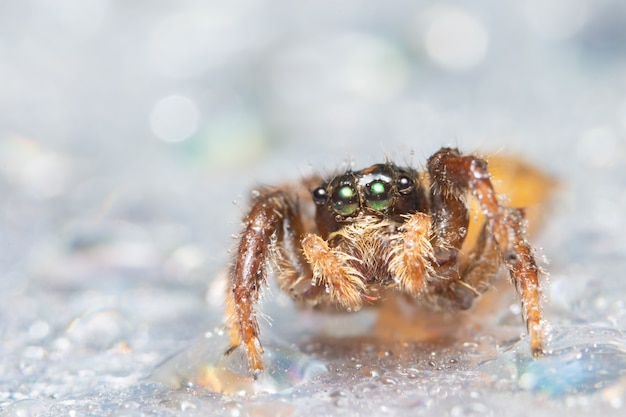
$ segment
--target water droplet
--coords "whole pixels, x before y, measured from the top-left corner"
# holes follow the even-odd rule
[[[342,397],[338,397],[333,399],[333,405],[336,407],[347,407],[349,404],[349,402],[347,398]]]
[[[392,377],[383,377],[378,379],[379,382],[384,385],[395,385],[399,382],[394,378]]]
[[[408,379],[416,379],[421,377],[424,373],[424,372],[414,368],[410,368],[405,371],[405,374]]]
[[[224,404],[224,410],[228,413],[227,415],[231,417],[239,417],[241,414],[242,403],[237,401],[232,401],[234,402],[228,402]]]
[[[479,402],[472,402],[472,403],[457,405],[450,409],[450,417],[488,417],[493,415],[493,410],[484,404]]]
[[[565,396],[593,392],[615,384],[623,378],[622,369],[626,369],[626,339],[619,331],[588,326],[553,329],[551,340],[551,354],[540,358],[532,359],[525,340],[520,341],[507,353],[480,365],[480,370],[497,378],[504,369],[508,369],[512,379],[516,379],[519,387],[528,391],[539,392],[551,396]]]
[[[29,336],[34,339],[41,339],[45,337],[49,334],[50,330],[50,325],[46,322],[42,320],[38,320],[33,323],[29,328]]]
[[[380,368],[376,366],[375,366],[365,365],[367,366],[364,366],[359,370],[359,374],[364,376],[371,377],[378,377],[382,375],[384,371]]]
[[[73,320],[66,330],[67,337],[73,342],[94,349],[104,349],[109,347],[127,337],[131,329],[131,324],[123,314],[115,309],[97,309],[88,312]]]
[[[293,348],[273,343],[270,333],[265,332],[264,348],[265,352],[263,358],[265,370],[256,380],[248,374],[246,360],[242,348],[224,356],[230,345],[229,334],[221,330],[213,331],[213,337],[200,339],[195,343],[162,364],[154,371],[152,378],[173,387],[181,387],[190,386],[202,388],[214,392],[221,392],[231,394],[249,394],[263,392],[277,392],[298,385],[326,372],[326,367],[309,356]]]
[[[50,408],[45,402],[32,399],[24,399],[13,403],[6,407],[2,413],[2,417],[40,417],[47,416]]]

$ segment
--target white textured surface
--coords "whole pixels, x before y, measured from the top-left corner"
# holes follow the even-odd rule
[[[129,2],[68,0],[53,2],[31,0],[0,3],[0,364],[0,416],[366,415],[490,416],[623,415],[626,404],[626,283],[626,191],[626,28],[626,8],[621,1],[526,1],[515,4],[484,0],[471,3],[319,1]],[[390,158],[420,166],[435,149],[449,143],[469,152],[478,149],[518,154],[540,166],[562,182],[547,223],[536,241],[550,262],[549,317],[553,326],[550,357],[530,362],[514,307],[449,345],[391,344],[360,336],[373,321],[367,313],[336,319],[294,312],[277,292],[268,297],[266,312],[274,319],[271,336],[287,345],[268,343],[277,361],[296,364],[295,380],[265,381],[273,393],[239,397],[169,387],[158,383],[174,373],[163,361],[182,351],[192,369],[220,348],[221,307],[216,304],[214,279],[226,264],[249,188],[258,182],[274,182],[316,171],[329,172],[352,160],[358,166]],[[322,363],[329,371],[302,384],[291,385]],[[341,335],[347,325],[355,334]],[[330,335],[315,334],[323,326]]]

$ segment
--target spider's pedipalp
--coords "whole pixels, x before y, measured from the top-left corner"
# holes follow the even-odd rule
[[[418,297],[423,292],[427,277],[435,274],[432,264],[434,260],[434,254],[431,242],[431,220],[429,215],[420,212],[410,215],[400,229],[401,233],[395,248],[390,254],[389,265],[390,271],[395,278],[397,284],[400,290],[409,294],[414,297]]]

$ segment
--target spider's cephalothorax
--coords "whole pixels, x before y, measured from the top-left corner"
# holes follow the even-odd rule
[[[506,266],[520,297],[534,356],[543,351],[543,327],[540,303],[539,270],[526,237],[522,210],[503,206],[493,189],[485,161],[472,155],[464,156],[454,149],[443,148],[429,159],[427,173],[421,174],[411,168],[401,168],[391,163],[378,164],[359,171],[348,171],[324,181],[316,177],[305,179],[300,183],[260,189],[245,220],[245,225],[230,274],[228,317],[232,349],[243,345],[251,372],[255,374],[263,370],[261,346],[255,308],[271,262],[277,266],[276,277],[281,288],[304,305],[335,305],[354,312],[366,304],[373,304],[386,290],[394,288],[436,308],[468,309],[475,298],[487,290],[502,264]],[[485,222],[475,247],[464,257],[459,253],[465,240],[469,221],[467,195],[476,199],[485,215]]]
[[[319,226],[330,226],[335,230],[341,227],[343,223],[356,221],[361,216],[369,215],[379,217],[389,217],[398,219],[400,215],[423,211],[426,207],[426,197],[424,189],[418,180],[418,174],[412,169],[400,168],[390,163],[374,165],[357,172],[350,171],[335,177],[321,185],[312,192],[313,200],[318,207],[316,219]]]

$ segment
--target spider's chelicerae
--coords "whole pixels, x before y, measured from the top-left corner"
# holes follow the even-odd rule
[[[423,173],[387,162],[356,171],[347,171],[324,180],[316,177],[303,179],[300,183],[258,189],[248,213],[229,277],[227,313],[231,344],[229,352],[240,346],[244,348],[250,372],[256,374],[263,370],[262,349],[256,311],[260,291],[265,284],[270,264],[274,264],[279,287],[301,304],[313,306],[335,305],[352,312],[374,303],[391,288],[437,308],[464,310],[469,308],[477,297],[487,290],[502,264],[506,267],[521,299],[522,312],[529,334],[531,352],[535,356],[542,354],[544,337],[539,279],[540,272],[527,239],[522,210],[505,206],[493,188],[485,161],[473,155],[461,155],[456,149],[442,148],[428,159],[427,172]],[[461,251],[469,225],[468,195],[477,200],[486,220],[474,248],[464,257]]]

